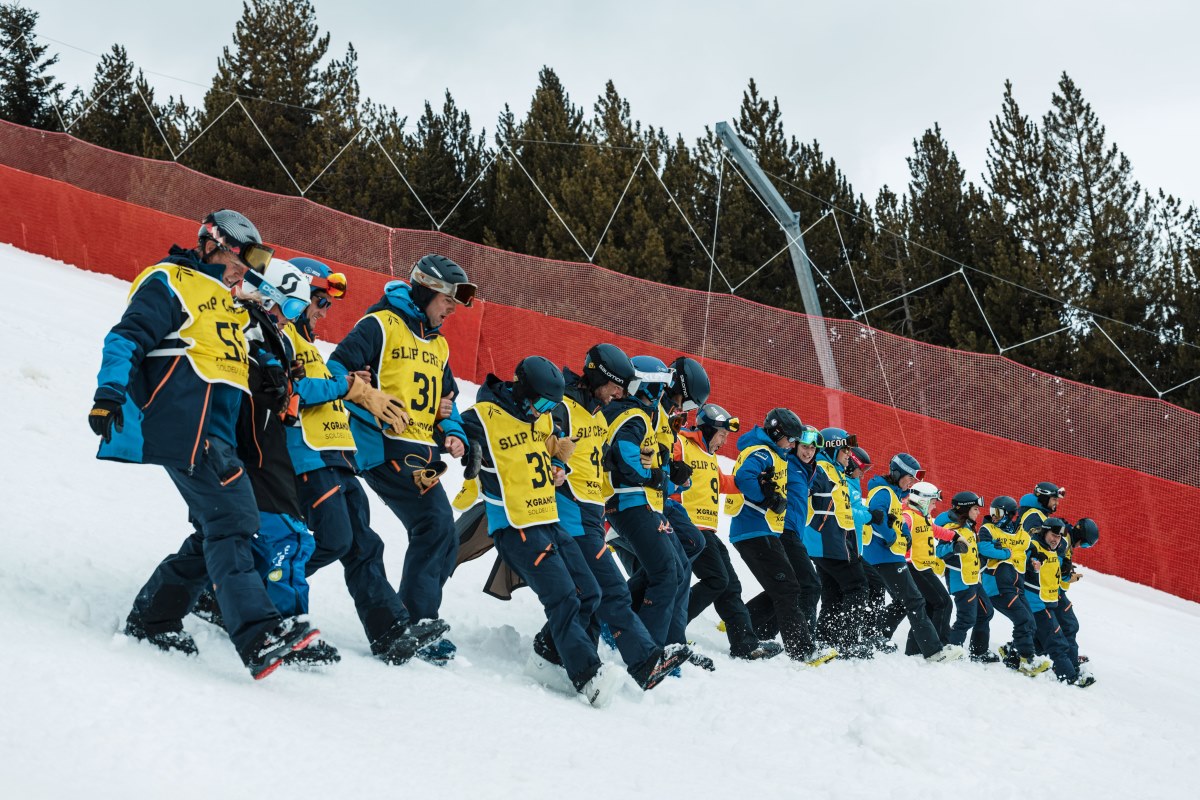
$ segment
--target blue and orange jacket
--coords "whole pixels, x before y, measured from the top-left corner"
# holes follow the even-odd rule
[[[998,593],[994,576],[988,573],[983,567],[987,559],[1007,559],[1010,554],[1007,549],[996,546],[990,534],[978,532],[975,522],[968,520],[959,520],[948,510],[938,515],[934,523],[952,530],[959,526],[968,528],[975,534],[976,546],[980,563],[980,577],[979,584],[988,596],[994,596]],[[950,592],[955,593],[974,589],[974,585],[968,585],[962,580],[960,556],[953,552],[953,542],[938,545],[936,552],[945,562],[947,566],[946,581]]]
[[[427,340],[439,336],[440,328],[431,327],[424,313],[411,298],[411,287],[402,281],[391,281],[385,285],[385,294],[364,316],[337,346],[326,364],[335,379],[344,379],[351,372],[379,363],[384,340],[380,326],[369,315],[378,311],[388,311],[400,318],[414,335]],[[389,460],[403,460],[404,456],[425,447],[384,436],[371,415],[353,404],[347,402],[357,453],[357,460],[361,471],[369,470]],[[441,436],[456,436],[469,445],[469,440],[462,426],[462,419],[455,403],[450,417],[437,423]],[[458,395],[459,389],[448,362],[443,373],[441,396]]]
[[[123,403],[123,430],[113,430],[111,440],[100,444],[97,458],[134,463],[156,464],[190,470],[202,456],[208,436],[236,446],[235,427],[244,392],[232,385],[204,381],[185,357],[147,357],[185,324],[187,314],[178,296],[169,288],[165,277],[158,273],[147,277],[130,299],[120,320],[105,337],[95,399]],[[162,263],[181,267],[221,281],[225,267],[203,263],[195,251],[173,246]]]
[[[760,450],[747,456],[734,475],[734,480],[745,501],[740,512],[731,519],[729,536],[732,543],[754,538],[780,535],[771,530],[764,514],[758,509],[766,500],[758,479],[760,473],[772,465],[772,460],[767,452]],[[781,458],[786,458],[787,451],[778,447],[766,434],[760,425],[755,427],[738,438],[737,445],[740,452],[754,446],[764,445]],[[792,470],[788,467],[789,479]]]
[[[302,428],[297,424],[287,426],[287,446],[296,476],[327,466],[358,472],[357,465],[353,451],[339,450],[314,450],[305,443]],[[343,397],[348,390],[348,382],[345,376],[329,378],[305,377],[294,382],[293,390],[299,398],[299,408],[303,408],[333,402]],[[310,327],[298,324],[296,331],[310,343],[314,341]],[[288,347],[289,361],[297,356],[285,336],[284,341]]]

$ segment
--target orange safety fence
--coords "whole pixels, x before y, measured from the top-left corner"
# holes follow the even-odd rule
[[[1070,489],[1061,511],[1070,519],[1091,515],[1101,525],[1101,545],[1079,556],[1081,564],[1200,601],[1199,546],[1187,533],[1200,517],[1200,466],[1193,452],[1200,439],[1200,417],[1165,402],[1110,392],[1037,373],[1006,359],[933,347],[841,320],[828,320],[844,393],[823,389],[804,316],[721,295],[713,295],[632,279],[592,265],[550,261],[500,251],[432,232],[391,230],[294,198],[274,196],[223,183],[175,165],[112,153],[65,137],[0,123],[0,240],[82,267],[128,280],[163,256],[170,243],[193,246],[200,217],[219,207],[234,207],[247,213],[284,257],[307,254],[349,274],[351,291],[324,322],[323,337],[337,341],[380,294],[384,284],[426,252],[441,252],[465,266],[485,300],[452,316],[445,327],[457,376],[477,383],[490,371],[507,378],[520,357],[537,353],[577,369],[588,346],[610,340],[633,354],[704,356],[718,402],[750,424],[775,405],[789,405],[806,421],[824,428],[832,419],[858,435],[881,469],[898,449],[916,454],[945,494],[968,488],[990,498],[1001,492],[1019,497],[1040,480],[1052,480]],[[876,348],[898,408],[890,407]],[[1135,439],[1132,431],[1155,431]]]

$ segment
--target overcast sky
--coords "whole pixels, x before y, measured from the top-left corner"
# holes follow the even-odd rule
[[[718,120],[734,120],[750,77],[767,97],[778,96],[787,132],[803,141],[817,140],[869,202],[882,184],[906,188],[912,140],[937,122],[972,180],[979,182],[985,163],[990,121],[999,113],[1005,79],[1011,79],[1022,110],[1040,119],[1063,70],[1072,76],[1145,187],[1200,202],[1200,4],[1162,0],[1115,2],[1039,0],[844,2],[665,2],[624,0],[536,2],[314,0],[319,27],[332,35],[331,53],[341,56],[349,42],[358,50],[362,94],[414,118],[448,88],[476,126],[492,131],[505,102],[523,117],[544,64],[556,70],[575,103],[589,110],[609,78],[631,105],[634,118],[694,140]],[[202,3],[120,0],[17,0],[41,13],[37,30],[61,56],[58,78],[89,88],[99,53],[122,43],[161,97],[182,94],[192,105],[200,101],[243,8],[240,0],[206,0]]]

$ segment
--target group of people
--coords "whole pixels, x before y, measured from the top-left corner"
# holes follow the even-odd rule
[[[439,254],[420,258],[405,281],[392,281],[326,361],[314,344],[315,328],[347,290],[347,279],[316,259],[277,259],[250,219],[227,208],[204,217],[195,249],[177,247],[134,280],[125,312],[107,337],[89,424],[101,440],[99,458],[162,465],[187,505],[194,532],[153,573],[134,601],[123,631],[166,651],[198,652],[182,621],[191,612],[222,626],[255,680],[282,666],[326,665],[341,659],[308,618],[308,578],[338,560],[373,655],[394,666],[416,658],[443,665],[457,652],[440,613],[443,588],[457,565],[494,547],[499,558],[488,585],[530,586],[548,620],[535,637],[527,669],[540,680],[604,707],[624,678],[599,656],[602,639],[618,650],[628,675],[647,691],[687,664],[715,670],[716,662],[687,643],[686,626],[711,604],[719,615],[732,658],[762,661],[782,654],[804,666],[896,650],[890,641],[902,618],[911,623],[905,652],[939,662],[969,655],[1034,675],[1051,668],[1060,679],[1085,687],[1093,681],[1075,644],[1078,622],[1065,590],[1076,579],[1071,551],[1098,541],[1095,522],[1054,517],[1063,490],[1046,482],[1018,501],[959,492],[942,515],[934,516],[941,497],[913,456],[900,452],[862,489],[871,458],[844,429],[807,426],[790,409],[778,408],[740,437],[733,474],[723,473],[716,455],[740,421],[710,400],[710,377],[691,357],[665,362],[602,342],[588,350],[579,373],[536,355],[521,360],[511,381],[488,375],[473,406],[460,414],[448,343],[439,329],[459,305],[471,306],[477,291],[460,265]],[[361,479],[399,519],[409,537],[397,589],[389,579]],[[747,601],[718,527],[721,511],[730,516],[729,540],[764,591]],[[443,485],[444,454],[462,461],[465,479],[457,524]],[[1013,641],[991,652],[988,623],[997,609],[1013,622]]]

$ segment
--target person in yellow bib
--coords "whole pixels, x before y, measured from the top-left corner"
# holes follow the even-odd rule
[[[937,555],[938,541],[950,541],[953,536],[932,521],[936,504],[942,500],[941,490],[927,481],[921,480],[911,485],[901,513],[902,528],[910,534],[907,557],[912,578],[925,601],[927,612],[943,645],[939,651],[927,657],[929,661],[947,661],[961,659],[965,654],[964,648],[948,643],[953,604],[949,594],[941,579],[946,569],[944,561]],[[905,655],[913,655],[922,652],[918,641],[910,630]]]
[[[256,680],[271,674],[288,654],[312,644],[319,633],[304,619],[280,616],[254,566],[251,539],[259,527],[259,515],[249,479],[236,451],[236,420],[249,389],[249,358],[243,332],[249,316],[231,294],[249,270],[264,271],[273,254],[253,224],[239,212],[223,209],[204,217],[195,251],[173,246],[167,258],[143,271],[133,282],[126,311],[105,339],[97,389],[88,422],[101,441],[98,458],[164,466],[187,506],[195,529],[178,551],[161,562],[137,595],[123,631],[167,651],[196,654],[196,644],[182,624],[205,586],[213,583],[229,634],[243,662]]]
[[[1022,527],[1029,531],[1031,539],[1026,561],[1024,580],[1025,595],[1033,612],[1037,629],[1036,640],[1039,650],[1050,657],[1056,677],[1061,681],[1085,688],[1093,684],[1096,680],[1090,673],[1081,671],[1077,659],[1072,657],[1071,650],[1054,610],[1060,599],[1061,579],[1061,554],[1063,550],[1063,537],[1067,529],[1067,522],[1057,517],[1045,517],[1040,520],[1022,521]]]
[[[1011,642],[1000,646],[999,652],[1005,666],[1031,676],[1050,668],[1049,659],[1035,654],[1034,640],[1036,629],[1034,618],[1023,592],[1022,581],[1031,536],[1017,524],[1018,503],[1012,496],[1000,495],[993,499],[979,532],[980,540],[988,539],[998,547],[1007,550],[1009,557],[988,559],[984,567],[984,572],[991,575],[991,601],[995,609],[1011,621],[1013,636]]]
[[[439,620],[443,588],[456,564],[458,545],[450,502],[439,480],[446,467],[441,452],[478,464],[478,449],[465,434],[454,400],[459,390],[450,367],[449,345],[439,330],[459,305],[470,306],[477,290],[461,267],[447,257],[430,254],[415,262],[407,283],[395,280],[386,284],[384,294],[338,345],[327,363],[332,376],[343,380],[352,373],[370,372],[380,391],[403,402],[401,407],[366,407],[352,400],[347,403],[361,476],[406,528],[408,542],[398,592],[402,602],[414,620]],[[441,665],[453,657],[456,647],[444,638],[417,653],[423,659]]]
[[[333,377],[315,343],[315,327],[326,317],[334,301],[344,299],[349,285],[344,275],[332,271],[326,264],[312,258],[298,257],[290,260],[310,281],[311,302],[304,314],[283,328],[296,378],[294,386],[298,404],[286,430],[289,454],[306,521],[315,534],[316,549],[306,566],[307,576],[340,559],[344,578],[374,656],[394,666],[407,662],[419,649],[436,641],[450,627],[440,619],[415,623],[387,578],[383,561],[384,543],[370,525],[370,509],[366,494],[356,475],[355,444],[345,403],[350,400],[384,407],[398,401],[371,387],[369,373],[352,373],[342,378]]]
[[[528,584],[543,606],[556,650],[575,690],[595,707],[609,704],[621,680],[620,670],[602,663],[588,628],[599,603],[600,589],[582,553],[560,525],[555,483],[566,479],[554,469],[553,454],[559,452],[551,412],[562,400],[566,384],[560,371],[546,358],[532,355],[518,363],[512,382],[488,375],[472,407],[462,416],[467,435],[481,446],[482,462],[478,485],[485,507],[488,531],[502,560]]]
[[[970,634],[969,653],[971,660],[982,663],[996,663],[1001,659],[990,650],[990,622],[995,613],[987,593],[983,565],[987,559],[1008,558],[1009,550],[996,546],[989,535],[986,541],[979,539],[976,528],[983,513],[984,499],[972,491],[960,491],[951,498],[950,509],[934,521],[953,532],[952,541],[938,546],[946,567],[945,579],[956,609],[954,622],[949,633],[949,642],[962,647]]]

